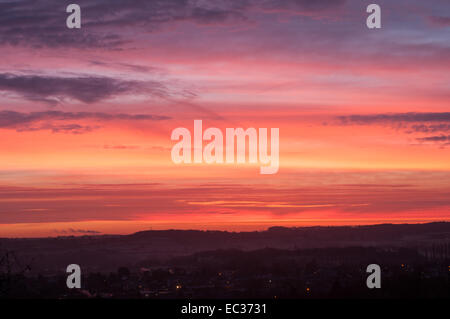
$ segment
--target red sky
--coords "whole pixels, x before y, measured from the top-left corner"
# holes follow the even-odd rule
[[[70,30],[65,27],[65,8],[57,0],[45,0],[38,3],[16,2],[0,3],[0,237],[17,237],[125,233],[147,229],[179,228],[241,230],[265,229],[269,226],[327,225],[422,222],[450,219],[450,48],[449,44],[450,6],[444,1],[379,1],[382,11],[382,29],[367,30],[365,7],[371,2],[344,0],[318,1],[313,5],[306,1],[183,1],[173,0],[123,3],[119,1],[79,1],[82,11],[82,29]],[[174,165],[171,159],[171,131],[179,126],[193,130],[194,119],[202,119],[204,127],[280,128],[280,169],[276,175],[259,175],[259,165]]]

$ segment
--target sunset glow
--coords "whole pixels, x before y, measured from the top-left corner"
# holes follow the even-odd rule
[[[64,4],[42,0],[44,22],[37,24],[34,19],[0,25],[0,237],[34,237],[100,234],[124,234],[151,229],[263,230],[271,226],[352,225],[387,223],[416,223],[450,220],[450,44],[448,20],[435,19],[450,5],[440,0],[431,6],[422,1],[380,1],[385,11],[382,30],[370,30],[365,27],[365,1],[327,1],[329,6],[282,5],[291,1],[266,1],[263,7],[225,2],[202,14],[175,1],[167,1],[168,8],[152,8],[144,18],[138,13],[146,8],[126,8],[119,4],[102,13],[98,11],[107,1],[78,1],[85,10],[83,27],[79,31],[65,29],[64,18]],[[280,164],[278,174],[259,175],[259,164],[174,164],[171,159],[171,131],[179,126],[193,130],[194,120],[202,120],[204,127],[231,128],[279,128]],[[0,12],[17,13],[29,9],[26,4],[0,4]],[[19,23],[27,39],[9,37]]]

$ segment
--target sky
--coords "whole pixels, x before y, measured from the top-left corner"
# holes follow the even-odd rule
[[[272,226],[350,225],[386,223],[415,223],[450,220],[450,3],[446,0],[371,1],[359,0],[177,0],[129,1],[107,0],[73,1],[81,6],[81,29],[67,29],[66,2],[58,0],[18,1],[0,0],[0,237],[36,237],[97,234],[125,234],[147,229],[262,230]],[[202,120],[204,128],[279,128],[280,164],[278,174],[259,175],[259,164],[173,164],[171,132],[180,126],[193,131],[194,120]],[[366,7],[374,2],[381,6],[382,29],[368,29]]]

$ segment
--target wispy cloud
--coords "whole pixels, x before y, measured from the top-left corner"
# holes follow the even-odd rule
[[[58,222],[92,220],[92,215],[98,220],[124,220],[145,218],[158,218],[164,215],[187,221],[198,214],[207,219],[217,214],[230,213],[237,217],[245,212],[254,216],[258,214],[276,217],[290,215],[299,219],[310,213],[316,214],[332,211],[344,217],[361,217],[370,215],[387,217],[412,211],[441,211],[444,215],[450,205],[449,187],[445,182],[449,176],[449,172],[390,172],[361,172],[361,176],[357,178],[374,180],[375,184],[341,183],[299,187],[295,184],[290,187],[282,187],[262,185],[240,185],[223,183],[191,184],[175,187],[170,184],[114,184],[94,185],[70,184],[63,188],[28,188],[6,187],[0,188],[0,223],[10,223],[19,220],[23,222],[39,222],[51,220]],[[386,175],[395,184],[385,184],[372,177]],[[340,178],[354,178],[352,173],[339,173]],[[398,179],[391,176],[404,176],[406,184],[398,184]],[[26,209],[40,209],[39,213],[31,214]],[[442,182],[433,184],[433,178]]]
[[[34,131],[49,130],[55,133],[62,133],[81,134],[90,132],[96,129],[100,128],[100,126],[83,125],[77,124],[66,124],[58,125],[46,123],[41,125],[20,127],[16,128],[16,132],[27,132]]]
[[[322,12],[337,9],[343,6],[346,2],[346,0],[323,0],[319,1],[301,0],[267,0],[260,2],[263,8],[277,11],[278,10],[289,10],[290,12],[303,13],[307,14],[314,13]]]
[[[66,77],[62,77],[31,75],[22,75],[7,73],[2,73],[0,76],[0,92],[12,92],[20,95],[29,100],[42,100],[54,104],[66,99],[77,100],[84,103],[93,103],[119,95],[123,94],[138,93],[144,93],[163,97],[168,94],[165,86],[158,82],[149,81],[145,82],[129,81],[106,77],[88,76]]]
[[[337,117],[341,124],[348,125],[385,125],[404,130],[406,134],[421,133],[429,133],[446,132],[450,131],[450,112],[435,112],[417,113],[412,112],[408,113],[397,113],[375,114],[363,115],[357,114]],[[450,141],[449,136],[443,135],[435,136],[417,137],[416,140],[420,142],[432,142],[440,145],[445,144]]]
[[[408,133],[412,132],[429,133],[442,132],[446,132],[450,131],[450,124],[416,124],[411,126],[411,131],[407,132]]]
[[[449,27],[450,25],[450,17],[438,16],[430,16],[429,19],[430,22],[435,25],[441,27]]]
[[[358,114],[342,116],[338,116],[338,118],[342,124],[355,124],[360,125],[381,124],[404,123],[423,122],[450,122],[450,112],[429,112],[419,113],[412,112],[408,113],[395,113],[373,114],[364,115]]]
[[[99,122],[102,121],[111,121],[115,120],[124,121],[158,121],[170,119],[169,117],[156,115],[144,114],[107,113],[101,112],[74,112],[48,111],[24,113],[7,110],[5,111],[0,111],[0,128],[10,129],[14,129],[19,132],[26,131],[49,130],[55,133],[61,132],[78,134],[88,132],[101,126],[95,125],[83,125],[76,123],[65,123],[68,121],[74,121],[91,120]]]
[[[90,60],[90,64],[97,66],[101,66],[110,68],[110,67],[122,69],[135,72],[147,73],[152,72],[156,72],[160,73],[162,69],[155,67],[150,67],[146,66],[127,63],[115,62],[107,62],[95,60]]]
[[[12,1],[0,4],[0,44],[40,47],[112,48],[120,48],[132,41],[123,28],[133,28],[147,33],[160,30],[163,25],[187,21],[200,25],[233,24],[247,21],[252,12],[261,10],[267,13],[283,11],[288,12],[311,14],[318,13],[342,7],[346,0],[322,0],[318,1],[302,0],[230,0],[226,1],[218,0],[201,1],[193,0],[153,0],[149,1],[133,0],[126,1],[116,0],[81,0],[77,2],[82,8],[82,23],[83,27],[75,32],[65,27],[65,6],[68,4],[57,0],[42,0],[40,1]]]
[[[69,234],[67,235],[74,234],[79,234],[92,235],[96,235],[101,234],[101,232],[93,230],[76,229],[70,228],[69,229],[57,230],[55,230],[56,233],[61,234]]]
[[[424,142],[450,142],[450,135],[444,136],[446,135],[442,135],[438,136],[432,136],[420,138],[417,138],[417,140]]]
[[[147,32],[158,30],[163,24],[181,21],[191,21],[198,24],[223,23],[230,20],[245,19],[238,9],[248,6],[248,1],[212,1],[204,2],[185,0],[154,0],[150,1],[132,0],[128,1],[112,0],[80,0],[76,3],[82,7],[83,27],[75,32],[65,27],[65,9],[68,4],[57,0],[44,0],[40,1],[12,1],[0,4],[0,44],[17,45],[39,47],[73,47],[84,48],[88,47],[105,48],[117,48],[129,42],[123,32],[122,28],[136,27]],[[109,28],[106,32],[105,27]]]

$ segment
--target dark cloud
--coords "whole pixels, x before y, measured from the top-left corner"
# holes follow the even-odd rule
[[[92,235],[101,234],[101,232],[93,230],[89,230],[77,229],[70,228],[66,230],[55,230],[56,233],[63,234],[79,234]]]
[[[314,13],[332,10],[342,7],[346,2],[346,0],[317,0],[313,1],[309,0],[269,0],[267,1],[262,1],[264,8],[268,9],[279,10],[288,10],[296,12],[307,13]]]
[[[97,125],[83,125],[76,123],[65,123],[68,121],[90,120],[95,122],[99,122],[115,120],[128,121],[157,121],[169,119],[169,117],[156,115],[144,114],[107,113],[99,112],[74,112],[48,111],[24,113],[8,110],[0,111],[0,128],[9,129],[14,129],[19,132],[28,131],[49,130],[55,133],[68,133],[79,134],[89,132],[100,127]]]
[[[87,76],[69,77],[57,77],[33,75],[19,75],[8,73],[4,73],[0,75],[0,92],[13,92],[33,101],[44,101],[52,104],[56,104],[62,100],[67,99],[71,99],[80,101],[84,103],[91,103],[123,94],[136,93],[145,93],[162,97],[168,94],[165,86],[158,82],[149,82],[127,81],[104,77]]]
[[[442,135],[438,136],[432,136],[420,138],[417,138],[418,141],[425,142],[450,142],[450,135],[446,136],[445,135]]]
[[[56,0],[49,0],[37,1],[25,0],[23,1],[9,1],[0,3],[0,44],[21,45],[37,47],[114,47],[125,43],[117,34],[88,32],[90,31],[83,29],[71,30],[66,27],[66,6],[70,3],[66,3]],[[87,18],[83,11],[82,16],[83,20]]]
[[[411,126],[411,131],[407,132],[408,133],[418,132],[419,133],[429,133],[442,132],[446,132],[450,131],[450,124],[431,124],[433,125],[427,124],[416,124]]]
[[[382,124],[404,123],[425,122],[450,122],[450,112],[444,112],[440,113],[436,112],[420,113],[409,112],[411,113],[391,113],[381,114],[359,115],[359,114],[344,116],[338,116],[338,120],[343,124],[355,124],[359,125]]]
[[[250,1],[240,0],[212,0],[203,2],[194,0],[133,0],[129,1],[115,0],[104,0],[86,1],[80,1],[80,5],[86,8],[92,15],[87,25],[90,26],[99,26],[126,27],[135,26],[144,28],[147,31],[153,31],[158,29],[162,24],[166,23],[184,21],[191,21],[200,24],[208,24],[215,20],[218,22],[224,22],[230,19],[239,18],[243,18],[238,11],[247,7]]]
[[[425,133],[450,132],[450,112],[444,112],[440,113],[436,112],[418,113],[411,112],[409,113],[397,113],[379,114],[361,115],[357,114],[337,117],[341,124],[346,125],[385,125],[394,128],[403,130],[408,134]],[[443,135],[437,136],[416,137],[416,140],[420,142],[432,142],[442,146],[449,142],[450,142],[449,136]]]
[[[190,21],[200,24],[206,24],[244,18],[238,11],[246,5],[247,1],[210,1],[202,3],[198,1],[180,0],[81,0],[77,1],[82,10],[82,29],[71,30],[66,27],[66,19],[68,15],[65,10],[69,2],[62,2],[58,0],[46,0],[36,1],[24,0],[22,1],[10,1],[0,3],[0,44],[19,45],[42,47],[115,48],[120,47],[128,43],[126,31],[122,28],[136,27],[143,32],[152,32],[159,29],[165,23],[184,21]]]
[[[446,27],[450,26],[450,17],[436,16],[430,16],[429,19],[430,22],[435,25],[441,27]]]
[[[151,72],[161,72],[161,69],[155,67],[151,67],[133,64],[125,63],[112,63],[95,60],[91,60],[93,61],[90,61],[90,64],[97,66],[108,67],[112,67],[124,69],[129,70],[136,72],[148,73]]]
[[[192,11],[191,16],[194,21],[204,24],[209,24],[222,23],[228,20],[232,19],[241,20],[246,20],[245,16],[240,13],[236,11],[227,11],[214,9],[194,8]]]
[[[336,9],[342,6],[347,0],[210,0],[206,1],[188,0],[77,0],[82,10],[82,29],[71,30],[66,27],[66,19],[68,15],[65,11],[66,7],[70,2],[62,2],[58,0],[42,0],[38,1],[24,0],[22,1],[9,1],[0,3],[0,44],[17,45],[37,47],[113,48],[122,48],[131,42],[129,28],[133,28],[133,32],[139,32],[146,33],[158,31],[166,24],[188,21],[200,25],[223,24],[233,24],[237,22],[247,21],[253,10],[261,9],[267,12],[274,11],[283,11],[309,13],[314,13]]]
[[[100,126],[83,125],[77,124],[64,124],[60,125],[50,124],[42,124],[44,125],[31,126],[19,127],[15,129],[19,132],[34,131],[45,130],[49,130],[55,133],[62,133],[81,134],[90,132],[96,129],[100,128]]]

